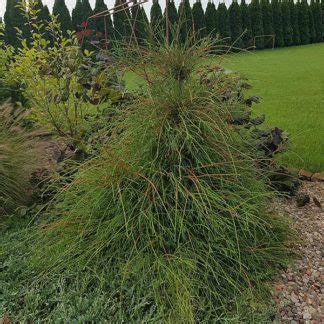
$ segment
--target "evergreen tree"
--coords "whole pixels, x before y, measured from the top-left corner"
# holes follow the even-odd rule
[[[242,25],[243,33],[244,31],[243,38],[243,43],[245,48],[249,48],[252,44],[252,32],[251,21],[250,12],[248,6],[245,1],[246,0],[241,0],[240,7],[241,11]]]
[[[96,19],[92,19],[93,23],[93,28],[96,32],[101,34],[101,38],[104,38],[107,32],[107,36],[108,40],[113,39],[114,37],[114,32],[112,20],[110,15],[106,15],[108,16],[98,18]],[[92,13],[92,15],[105,11],[108,9],[106,4],[105,4],[104,0],[96,0],[95,5],[95,7]]]
[[[214,3],[210,1],[209,1],[207,5],[205,13],[206,31],[207,35],[208,35],[212,37],[216,37],[218,29],[217,15],[217,11]]]
[[[6,10],[4,16],[5,29],[4,32],[4,38],[6,43],[16,47],[20,46],[20,42],[17,36],[17,32],[16,28],[20,29],[24,38],[28,37],[28,29],[25,24],[26,22],[23,16],[21,9],[17,7],[20,1],[18,0],[7,0],[6,6]]]
[[[153,0],[153,5],[152,3],[150,14],[150,18],[151,26],[153,34],[153,37],[161,41],[161,40],[163,37],[163,32],[164,28],[163,19],[162,10],[158,1],[159,0]]]
[[[128,5],[127,6],[126,0],[116,0],[115,5],[115,6],[119,6],[113,14],[114,28],[114,35],[116,40],[121,40],[125,41],[129,40],[131,33],[131,17]],[[126,10],[119,11],[117,11],[123,8]]]
[[[299,45],[300,43],[300,37],[298,19],[298,11],[297,6],[294,1],[295,0],[289,0],[290,14],[291,18],[291,22],[293,33],[293,44],[295,45]]]
[[[206,36],[206,26],[205,15],[203,10],[202,5],[200,0],[196,0],[196,1],[193,6],[192,11],[193,21],[194,25],[194,29],[195,33],[198,38],[202,38]]]
[[[273,22],[272,12],[272,8],[270,3],[269,0],[261,0],[260,4],[261,6],[263,25],[263,29],[264,35],[267,35],[264,40],[264,47],[269,48],[271,48],[273,45],[272,37],[269,35],[274,35]]]
[[[310,42],[312,43],[316,42],[316,33],[315,29],[313,13],[312,11],[312,7],[310,6],[308,6],[309,23],[310,38]],[[314,0],[310,0],[312,1]]]
[[[82,22],[86,22],[88,20],[88,22],[89,26],[87,28],[92,30],[95,29],[95,23],[93,19],[90,20],[87,19],[92,15],[92,9],[90,5],[89,0],[81,0],[81,14]]]
[[[264,34],[263,29],[262,12],[260,4],[258,0],[252,0],[252,1],[249,6],[250,15],[251,19],[252,34],[254,38],[255,42],[255,48],[260,49],[264,48],[264,37],[262,37]]]
[[[282,25],[283,20],[282,15],[281,4],[282,3],[277,0],[272,0],[272,4],[271,2],[272,7],[273,19],[273,24],[275,36],[275,45],[276,47],[280,47],[284,46],[283,26]]]
[[[315,41],[317,42],[321,42],[322,38],[323,27],[321,13],[321,6],[319,0],[316,0],[316,2],[313,0],[311,2],[311,7],[314,21],[315,35],[316,33]]]
[[[180,40],[183,44],[187,39],[187,38],[192,36],[192,13],[189,0],[182,0],[180,3],[178,11],[179,27]]]
[[[237,2],[238,1],[234,0],[231,4],[228,10],[230,25],[230,27],[232,42],[236,42],[232,45],[237,48],[242,48],[243,46],[242,33],[243,33],[242,26],[242,20],[240,7]]]
[[[169,41],[172,42],[174,38],[177,31],[176,29],[176,25],[178,21],[178,15],[177,10],[175,4],[173,0],[169,1],[168,2],[168,8],[169,26]],[[164,24],[166,20],[166,12],[164,12],[164,17],[163,15],[164,20]]]
[[[78,26],[83,22],[82,11],[82,5],[81,0],[77,0],[74,8],[72,11],[72,27],[74,30],[78,30]]]
[[[217,9],[217,14],[218,28],[220,35],[221,39],[223,39],[223,42],[227,44],[230,44],[231,40],[230,28],[230,24],[228,15],[228,11],[226,6],[225,3],[220,3]]]
[[[289,2],[288,1],[290,0],[283,0],[282,5],[281,3],[282,19],[282,26],[283,30],[284,44],[285,46],[289,46],[293,45],[293,30],[291,22],[291,18]]]
[[[68,9],[66,5],[64,0],[55,0],[53,8],[53,15],[58,16],[58,22],[60,23],[61,29],[64,35],[67,35],[67,31],[70,30],[72,30],[72,26],[70,14]]]
[[[298,0],[297,4],[298,8],[298,20],[299,24],[300,38],[301,44],[306,44],[310,43],[310,37],[309,22],[308,7],[307,0],[301,0],[301,2]]]
[[[322,22],[322,40],[324,43],[324,0],[321,0],[321,14],[322,20],[321,18]]]

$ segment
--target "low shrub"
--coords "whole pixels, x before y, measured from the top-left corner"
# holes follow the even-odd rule
[[[210,84],[202,81],[201,64],[210,52],[211,43],[203,40],[200,44],[180,46],[176,43],[140,52],[126,58],[131,69],[145,76],[145,84],[140,96],[136,96],[119,110],[112,107],[109,140],[100,155],[81,166],[73,181],[58,193],[48,210],[48,217],[37,229],[32,228],[27,240],[30,248],[19,279],[6,286],[6,291],[15,290],[2,304],[3,311],[17,321],[33,319],[55,321],[162,322],[183,323],[225,321],[253,321],[258,302],[266,291],[265,281],[270,279],[277,266],[285,264],[289,253],[285,244],[288,234],[285,221],[267,209],[272,194],[266,183],[263,174],[256,165],[256,152],[229,122],[232,113],[244,109],[240,100],[231,94],[225,101],[221,94],[224,82]],[[125,65],[125,58],[116,57],[116,64]],[[14,263],[8,260],[8,267]]]

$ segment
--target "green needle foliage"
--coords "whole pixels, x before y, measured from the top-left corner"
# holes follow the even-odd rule
[[[177,39],[177,28],[176,26],[178,22],[178,14],[174,1],[168,1],[168,9],[169,23],[170,25],[169,30],[169,34],[170,42],[172,42],[176,37]],[[166,13],[164,11],[164,15],[163,18],[165,22],[166,17]]]
[[[272,38],[268,36],[270,35],[274,35],[273,23],[272,8],[270,3],[269,0],[261,0],[261,5],[263,24],[263,29],[264,35],[268,35],[264,40],[264,44],[266,48],[271,48],[273,44]]]
[[[78,30],[78,28],[83,21],[82,9],[82,5],[81,0],[77,0],[74,8],[72,11],[72,26],[74,30]]]
[[[291,23],[293,31],[293,44],[295,45],[299,45],[300,43],[300,36],[298,20],[298,12],[297,5],[295,5],[294,0],[289,0],[290,13],[291,19]]]
[[[193,21],[195,30],[195,35],[197,39],[198,39],[202,38],[206,36],[206,26],[205,15],[203,10],[202,5],[200,0],[197,0],[194,4],[192,10]]]
[[[255,47],[256,49],[260,49],[264,48],[264,37],[262,37],[264,34],[263,28],[262,11],[260,4],[258,0],[252,0],[251,4],[250,2],[249,8],[251,20],[252,33],[255,39]]]
[[[284,45],[287,46],[291,46],[293,43],[293,30],[291,22],[291,16],[289,3],[288,1],[290,0],[283,0],[281,6],[283,20],[282,18],[282,24],[284,40]]]
[[[162,11],[158,0],[153,0],[153,2],[150,13],[150,19],[151,23],[152,33],[155,37],[158,42],[163,38],[164,30],[164,23]]]
[[[310,37],[309,22],[308,7],[307,0],[301,0],[301,2],[299,1],[297,2],[298,14],[299,29],[300,33],[300,38],[301,44],[306,44],[310,43]]]
[[[252,45],[252,33],[251,18],[249,8],[245,1],[246,0],[242,0],[240,4],[241,14],[242,19],[242,23],[243,33],[244,31],[243,39],[244,47],[247,48],[251,47]]]
[[[233,1],[228,10],[230,23],[231,35],[233,44],[233,46],[239,49],[243,48],[242,31],[243,33],[242,26],[242,20],[240,7],[237,2],[238,1]]]
[[[64,0],[55,0],[53,7],[53,15],[57,16],[58,22],[60,23],[61,29],[64,35],[67,35],[67,31],[70,30],[72,30],[72,26],[71,17],[68,9],[66,5]]]
[[[230,24],[227,7],[226,7],[225,3],[221,3],[218,5],[217,12],[217,17],[218,27],[221,39],[223,39],[223,43],[228,44],[232,43],[231,42],[230,36],[231,38]]]
[[[272,6],[273,20],[273,24],[275,36],[275,45],[276,47],[280,47],[284,46],[283,26],[282,25],[283,20],[281,7],[281,3],[277,0],[272,0],[271,4]]]
[[[312,43],[316,42],[316,32],[315,27],[313,14],[312,7],[308,7],[309,24],[310,38],[310,42]]]
[[[183,44],[187,42],[188,37],[191,37],[193,31],[192,28],[192,19],[193,19],[192,15],[192,11],[191,9],[189,0],[182,0],[179,6],[178,12],[179,30],[179,34],[180,40]]]
[[[243,108],[235,95],[225,102],[221,94],[228,89],[223,82],[218,82],[218,68],[212,68],[208,74],[200,63],[206,60],[212,44],[206,41],[190,46],[190,40],[182,47],[174,42],[171,47],[159,46],[155,49],[141,52],[143,59],[140,64],[133,53],[125,59],[124,53],[120,63],[145,76],[146,85],[140,95],[117,111],[111,111],[115,116],[111,124],[109,144],[98,157],[84,164],[76,175],[74,181],[65,187],[49,208],[50,218],[31,239],[34,247],[21,278],[27,273],[36,280],[30,286],[30,277],[27,290],[17,283],[15,290],[21,287],[14,302],[10,297],[5,307],[21,321],[34,313],[34,319],[56,321],[63,318],[67,321],[82,319],[103,322],[143,322],[184,323],[245,320],[237,313],[244,308],[247,315],[251,306],[264,290],[263,281],[268,279],[275,266],[285,261],[287,253],[283,240],[286,234],[284,222],[266,211],[270,194],[255,166],[254,152],[242,137],[226,122],[233,111]],[[72,304],[77,295],[82,296],[77,303]],[[36,307],[32,302],[39,297]]]
[[[205,14],[206,28],[207,35],[211,37],[216,37],[218,29],[217,15],[217,11],[214,3],[210,1],[209,1],[207,5]]]
[[[315,42],[321,42],[323,29],[324,25],[322,24],[321,11],[321,6],[319,0],[316,0],[316,2],[313,0],[311,2],[311,9],[314,21],[314,26],[316,38],[315,36]]]

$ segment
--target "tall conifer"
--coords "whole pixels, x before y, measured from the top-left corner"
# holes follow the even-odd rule
[[[249,6],[249,8],[251,19],[252,34],[255,40],[255,48],[260,49],[264,48],[264,36],[263,38],[264,33],[263,28],[262,13],[260,4],[258,0],[252,0],[252,1]]]
[[[218,30],[217,11],[214,3],[210,1],[207,4],[206,11],[205,11],[206,31],[207,35],[211,36],[212,37],[216,37]]]
[[[185,42],[187,38],[192,36],[192,11],[191,9],[189,0],[182,0],[180,3],[178,11],[179,27],[180,40],[183,44]]]
[[[310,38],[310,42],[312,43],[316,42],[316,34],[314,20],[312,8],[313,7],[308,5],[308,10],[309,22]],[[311,0],[311,5],[313,1],[314,0]]]
[[[240,6],[241,12],[242,24],[242,28],[244,33],[243,38],[244,47],[247,48],[251,47],[252,45],[252,32],[251,21],[250,12],[248,6],[245,1],[246,0],[241,0]]]
[[[206,24],[204,11],[202,7],[201,0],[196,0],[196,1],[193,6],[192,11],[193,20],[194,26],[195,35],[199,38],[202,38],[206,36]]]
[[[175,4],[173,0],[169,0],[171,1],[168,1],[168,8],[169,26],[169,41],[172,42],[176,36],[177,32],[177,28],[176,25],[178,21],[178,13]],[[163,16],[164,20],[164,24],[165,23],[166,17],[166,13],[165,11]]]
[[[237,2],[238,1],[234,0],[229,7],[228,11],[230,23],[231,37],[233,44],[233,46],[237,48],[241,48],[244,46],[242,36],[242,31],[243,33],[242,26],[242,20],[240,7]]]
[[[74,30],[78,30],[78,26],[83,22],[82,11],[82,5],[81,0],[77,0],[74,8],[72,11],[72,27]]]
[[[17,32],[16,28],[20,29],[23,37],[28,37],[28,32],[27,28],[25,24],[26,22],[24,18],[21,10],[18,6],[20,1],[18,0],[7,0],[6,6],[6,10],[4,16],[5,29],[4,32],[4,38],[6,43],[16,47],[20,46],[20,42],[17,36]]]
[[[273,20],[273,24],[275,36],[275,45],[276,47],[280,47],[284,46],[283,28],[282,24],[283,20],[281,6],[281,2],[277,0],[272,0],[271,4],[272,6]]]
[[[162,39],[164,27],[164,23],[163,19],[162,10],[161,8],[158,0],[153,0],[153,3],[151,7],[150,14],[150,20],[151,26],[153,33],[154,37],[160,40]]]
[[[298,8],[298,17],[300,36],[301,44],[306,44],[310,43],[310,39],[309,20],[308,7],[307,0],[301,0],[301,2],[298,0],[297,4]]]
[[[289,0],[290,13],[291,17],[291,23],[293,31],[293,44],[295,45],[299,45],[300,43],[300,37],[298,19],[298,13],[297,6],[294,1],[295,0]]]
[[[113,14],[114,30],[114,35],[116,40],[121,40],[126,41],[129,39],[131,32],[131,16],[128,5],[125,0],[116,0],[115,5],[115,6],[119,6]],[[123,8],[125,9],[120,11],[119,10]]]
[[[270,3],[269,0],[261,0],[260,4],[261,6],[263,25],[263,31],[266,36],[264,39],[264,46],[267,48],[271,48],[273,45],[273,40],[271,36],[270,35],[274,36],[273,21],[272,12],[272,8]]]
[[[284,44],[285,46],[289,46],[293,45],[293,30],[291,22],[291,18],[289,2],[288,1],[290,0],[283,0],[281,7],[282,13],[282,20],[283,32]]]
[[[71,17],[68,9],[66,5],[64,0],[55,0],[53,7],[53,15],[58,16],[58,22],[60,23],[63,34],[67,35],[67,31],[72,29]]]
[[[231,40],[230,27],[230,23],[228,15],[228,11],[226,6],[225,3],[220,3],[217,9],[217,14],[218,28],[220,35],[221,39],[223,39],[223,42],[227,44],[230,44]]]
[[[311,2],[311,8],[313,16],[314,22],[315,33],[316,35],[315,41],[317,42],[321,42],[322,38],[323,27],[321,15],[321,6],[319,0],[316,0],[316,2],[313,0]]]

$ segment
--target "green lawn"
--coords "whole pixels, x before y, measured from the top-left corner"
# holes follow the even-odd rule
[[[324,43],[311,45],[260,51],[252,53],[242,53],[228,56],[223,58],[225,67],[241,72],[248,77],[253,88],[248,92],[262,97],[262,103],[254,106],[254,111],[258,113],[266,113],[266,125],[279,126],[290,134],[291,143],[289,152],[283,158],[284,162],[291,166],[305,168],[312,171],[324,171]]]

